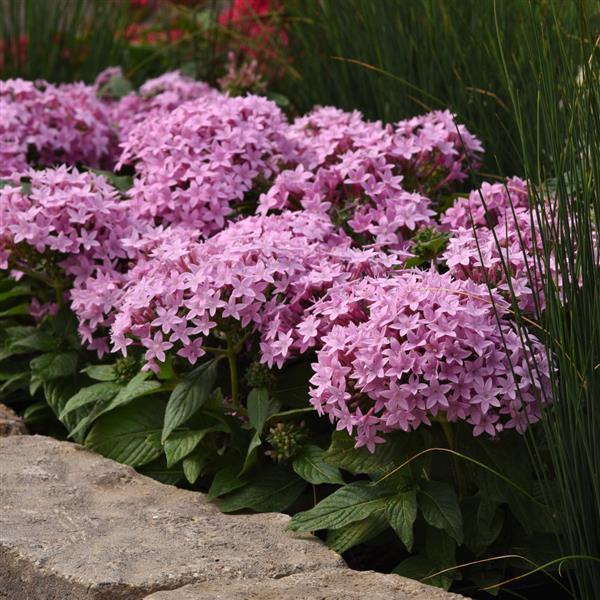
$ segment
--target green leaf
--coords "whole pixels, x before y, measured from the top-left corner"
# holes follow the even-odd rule
[[[269,394],[266,388],[253,388],[248,395],[247,402],[247,408],[248,418],[251,425],[259,434],[262,433],[263,427],[269,416],[277,412],[278,406],[274,401],[270,399]]]
[[[307,482],[316,485],[325,483],[338,484],[344,485],[344,481],[338,468],[324,462],[323,457],[325,453],[320,447],[308,444],[294,460],[292,464],[294,471]]]
[[[464,520],[465,546],[477,556],[480,556],[499,536],[503,526],[505,514],[504,509],[501,509],[499,503],[492,501],[484,497],[473,496],[469,498],[464,499],[461,505],[464,516]]]
[[[63,420],[67,414],[87,404],[96,403],[103,401],[109,400],[114,397],[121,388],[121,385],[111,382],[101,382],[81,389],[73,396],[69,399],[58,418]]]
[[[114,370],[114,365],[90,365],[82,370],[82,372],[87,374],[91,379],[99,381],[115,381],[116,377]]]
[[[139,372],[125,387],[119,386],[120,389],[117,394],[103,402],[99,402],[89,411],[87,415],[78,422],[76,427],[70,433],[70,437],[74,438],[79,435],[84,433],[90,425],[102,415],[127,404],[136,398],[144,396],[151,393],[160,387],[160,383],[155,381],[145,381],[151,374],[147,372]]]
[[[312,531],[320,529],[338,529],[352,522],[361,520],[376,512],[384,510],[387,499],[389,495],[389,490],[371,485],[370,482],[358,481],[340,488],[317,504],[314,508],[294,515],[288,528],[294,531]]]
[[[42,424],[50,419],[54,418],[52,411],[48,404],[44,400],[33,404],[27,407],[23,414],[23,422],[29,427],[35,426],[39,424]]]
[[[258,432],[255,432],[249,444],[243,466],[239,474],[241,476],[249,472],[255,465],[257,461],[258,453],[258,448],[261,446],[262,442],[261,438]]]
[[[324,461],[354,474],[363,473],[372,473],[391,469],[395,466],[401,464],[408,456],[406,451],[410,442],[410,434],[402,433],[392,436],[383,444],[378,445],[374,453],[369,452],[366,447],[355,449],[355,439],[348,435],[346,431],[335,431],[332,436],[332,442],[324,456]]]
[[[59,347],[59,342],[54,335],[38,330],[29,335],[15,340],[11,344],[13,348],[21,348],[30,350],[34,350],[42,352],[50,352],[55,350]]]
[[[107,457],[132,466],[138,466],[148,463],[162,454],[162,447],[160,443],[160,433],[164,416],[165,405],[157,400],[149,402],[145,399],[138,399],[103,416],[93,426],[86,438],[85,445],[89,448]]]
[[[441,570],[453,567],[457,565],[456,556],[456,542],[444,530],[433,527],[426,527],[425,540],[424,547],[425,555]],[[460,577],[460,570],[454,570],[445,574],[452,579]]]
[[[195,431],[174,431],[164,442],[164,449],[167,459],[167,466],[170,467],[190,454],[202,440],[208,434],[215,431],[224,431],[223,426],[219,425]]]
[[[138,471],[142,474],[168,485],[175,485],[183,479],[184,474],[180,466],[170,468],[166,466],[165,457],[161,456],[151,462],[138,468]]]
[[[168,401],[162,433],[163,442],[174,429],[183,423],[199,409],[209,398],[216,381],[217,369],[217,361],[213,360],[201,365],[186,376],[174,389]]]
[[[12,307],[3,311],[0,311],[0,318],[11,316],[29,315],[30,304],[28,301],[27,303],[23,303]]]
[[[401,492],[389,499],[386,505],[386,516],[390,525],[394,530],[409,552],[412,549],[414,539],[413,528],[417,515],[418,507],[416,490],[408,490],[410,491]]]
[[[133,377],[119,392],[109,404],[102,412],[107,412],[128,403],[132,400],[152,393],[162,386],[158,381],[146,381],[151,374],[148,372],[140,372]]]
[[[238,474],[239,470],[235,465],[219,470],[216,474],[214,478],[207,494],[208,499],[212,500],[218,497],[245,486],[246,482],[239,478]]]
[[[306,484],[291,471],[283,467],[274,465],[261,470],[258,479],[230,493],[217,501],[217,505],[222,512],[232,512],[245,509],[249,509],[259,512],[280,512],[286,509],[302,492]]]
[[[440,570],[430,559],[417,555],[409,558],[401,562],[392,572],[407,578],[417,580],[432,586],[440,587],[447,590],[450,586],[452,582],[452,578],[444,574],[433,578],[429,576]]]
[[[289,410],[275,413],[269,416],[264,425],[267,426],[277,422],[284,421],[291,419],[303,414],[314,414],[315,412],[314,408],[310,407],[305,408],[291,409]]]
[[[284,367],[278,374],[276,383],[271,393],[274,399],[278,401],[283,406],[307,407],[309,404],[309,380],[313,374],[311,364],[305,361],[302,361],[292,365]]]
[[[338,553],[342,553],[350,548],[374,538],[387,529],[388,525],[386,518],[383,514],[378,513],[359,521],[351,523],[339,529],[329,531],[326,540],[328,546]]]
[[[184,474],[190,484],[194,484],[202,472],[202,471],[208,460],[208,457],[196,451],[183,459],[182,466]]]
[[[431,481],[424,481],[421,487],[421,501],[420,505],[423,516],[427,523],[433,526],[445,530],[460,546],[464,540],[463,531],[462,516],[456,494],[449,484],[443,482]]]
[[[38,356],[31,361],[30,365],[32,376],[42,382],[69,375],[75,372],[78,358],[77,353],[73,352],[52,352]]]
[[[10,289],[6,291],[0,292],[0,302],[17,297],[23,296],[27,296],[31,294],[31,290],[29,288],[22,286],[15,286]]]

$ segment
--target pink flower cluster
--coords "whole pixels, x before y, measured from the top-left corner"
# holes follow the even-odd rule
[[[290,124],[275,104],[259,96],[229,97],[176,73],[166,74],[119,100],[97,99],[94,95],[117,71],[104,72],[93,89],[81,85],[41,87],[17,80],[0,84],[0,109],[7,111],[9,127],[0,124],[3,157],[11,181],[0,190],[0,269],[12,268],[15,278],[36,268],[40,254],[68,280],[70,301],[83,341],[100,354],[144,348],[147,367],[156,371],[170,352],[195,363],[207,352],[258,352],[263,363],[280,367],[290,358],[317,352],[311,394],[312,405],[372,451],[385,431],[414,429],[436,417],[469,422],[475,435],[524,428],[539,417],[540,390],[549,384],[540,344],[532,345],[542,374],[532,374],[502,294],[509,288],[501,264],[508,263],[521,308],[534,310],[530,268],[540,247],[529,219],[527,185],[516,178],[497,184],[486,184],[437,218],[439,195],[462,180],[481,155],[481,144],[446,110],[391,125],[366,121],[360,113],[322,107]],[[132,166],[135,180],[125,199],[101,176],[66,166],[37,171],[28,168],[28,154],[34,146],[38,163],[101,164],[115,156],[113,147],[118,131],[123,137],[117,167]],[[403,269],[414,236],[421,228],[440,229],[452,234],[442,258],[447,273]],[[31,311],[40,318],[57,308],[37,301]],[[495,285],[492,304],[485,282]]]
[[[357,446],[365,445],[373,452],[376,443],[385,441],[378,434],[400,429],[408,432],[440,415],[451,422],[462,420],[472,425],[474,436],[485,432],[492,436],[504,429],[514,428],[521,432],[531,423],[539,419],[539,388],[550,384],[545,374],[541,379],[530,370],[519,337],[507,320],[499,328],[487,287],[433,272],[406,271],[385,279],[366,279],[355,285],[335,288],[309,311],[316,321],[327,321],[329,332],[323,336],[312,380],[311,401],[320,414],[327,414],[336,427],[357,435]],[[536,342],[533,350],[540,365],[545,363],[543,347]],[[506,304],[497,296],[496,306],[501,316],[506,312]]]
[[[45,82],[33,82],[16,79],[0,82],[0,176],[11,176],[15,173],[25,171],[30,163],[45,166],[57,164],[75,165],[79,163],[94,167],[111,167],[116,159],[118,138],[110,119],[110,111],[95,95],[93,88],[78,83],[55,86]]]
[[[31,169],[26,172],[29,181],[27,190],[17,181],[0,188],[0,220],[2,227],[0,234],[0,268],[6,269],[10,267],[16,269],[35,266],[12,261],[13,255],[18,262],[22,257],[18,251],[20,245],[24,245],[40,253],[56,254],[61,260],[60,265],[68,276],[74,278],[75,282],[87,278],[97,265],[112,266],[115,260],[128,258],[121,241],[131,235],[132,226],[127,215],[126,205],[119,200],[117,191],[101,176],[88,172],[80,173],[64,165],[58,168],[38,171]]]
[[[137,92],[132,92],[117,101],[109,103],[113,122],[119,127],[120,140],[125,140],[134,127],[145,120],[154,119],[159,119],[161,113],[169,113],[185,102],[206,96],[217,96],[218,92],[205,83],[194,80],[182,74],[178,71],[173,71],[146,81]],[[119,78],[123,76],[120,68],[109,68],[99,75],[95,82],[94,87],[98,91],[115,77]]]
[[[460,200],[441,217],[442,227],[452,232],[447,248],[442,257],[455,278],[491,285],[507,294],[515,294],[520,309],[529,312],[536,311],[535,298],[540,298],[542,282],[540,271],[541,242],[536,235],[536,228],[528,208],[527,183],[515,177],[503,183],[484,183],[480,190],[472,191],[468,198]],[[511,276],[507,278],[507,269]]]
[[[302,149],[302,163],[294,170],[283,171],[276,179],[273,186],[260,197],[260,211],[291,209],[313,210],[327,212],[335,222],[344,222],[361,243],[372,243],[395,250],[408,249],[406,242],[417,228],[433,226],[431,202],[423,193],[434,195],[454,181],[465,179],[469,162],[476,163],[482,150],[480,142],[462,126],[455,124],[451,112],[437,112],[399,123],[394,127],[383,127],[380,122],[366,122],[358,111],[347,113],[330,107],[320,108],[297,120],[290,128],[290,134]]]
[[[135,165],[136,179],[130,193],[133,210],[138,218],[159,223],[186,223],[200,229],[204,235],[209,235],[223,228],[226,219],[231,215],[235,205],[240,204],[259,179],[266,182],[279,170],[279,166],[295,159],[293,146],[285,135],[287,123],[283,114],[274,103],[257,96],[235,97],[208,95],[182,105],[173,111],[145,121],[134,127],[124,144],[119,166],[130,164]]]
[[[353,279],[364,273],[383,274],[393,262],[388,257],[367,251],[351,250],[343,235],[338,234],[329,220],[307,212],[265,217],[250,217],[235,223],[206,241],[198,242],[187,229],[172,227],[157,236],[139,240],[137,247],[141,254],[146,254],[130,272],[115,301],[114,289],[111,337],[114,351],[126,352],[129,345],[138,343],[145,348],[149,368],[155,369],[158,361],[164,361],[166,351],[171,350],[193,363],[205,353],[204,346],[210,336],[216,336],[217,346],[231,330],[259,333],[262,362],[281,366],[288,357],[304,352],[309,345],[296,328],[306,308],[335,284]],[[107,317],[91,314],[93,302],[79,292],[74,292],[74,307],[84,326],[92,330],[94,322]]]

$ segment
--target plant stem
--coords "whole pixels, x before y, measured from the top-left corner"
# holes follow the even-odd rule
[[[229,334],[227,334],[227,353],[230,375],[232,401],[233,407],[239,407],[238,390],[239,389],[238,382],[237,356],[236,349]]]

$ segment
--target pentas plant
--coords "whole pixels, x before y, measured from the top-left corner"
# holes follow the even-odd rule
[[[548,364],[533,330],[525,352],[507,297],[533,313],[537,282],[535,264],[542,250],[529,217],[527,184],[517,178],[484,186],[445,209],[480,156],[482,144],[445,110],[389,125],[326,106],[290,122],[275,104],[260,96],[231,97],[174,71],[131,93],[118,69],[102,72],[94,86],[47,86],[18,81],[2,83],[0,99],[13,129],[1,129],[7,180],[0,183],[0,267],[13,279],[0,281],[0,354],[10,362],[0,370],[0,391],[42,398],[76,441],[172,483],[183,478],[211,494],[225,511],[315,508],[295,516],[291,526],[304,530],[330,529],[327,542],[340,553],[391,526],[401,540],[392,551],[402,557],[415,549],[427,575],[480,557],[483,550],[505,555],[505,503],[525,528],[532,520],[522,501],[488,482],[497,467],[505,475],[521,458],[473,473],[454,464],[461,452],[477,460],[519,446],[517,434],[539,419],[541,398],[548,398]],[[119,136],[122,150],[113,173],[83,170],[115,162],[114,142]],[[519,492],[534,496],[518,468]],[[453,456],[422,456],[442,447]],[[65,163],[55,168],[31,169],[54,162]],[[302,495],[309,482],[317,495]],[[469,535],[467,520],[481,531]],[[473,553],[456,557],[456,547]]]
[[[20,278],[25,275],[41,286],[42,290],[55,289],[57,302],[62,305],[64,293],[72,286],[84,286],[89,277],[99,271],[114,272],[118,265],[130,257],[123,245],[123,240],[131,237],[135,228],[129,218],[127,204],[119,200],[118,193],[102,176],[87,172],[82,173],[62,165],[54,169],[26,170],[24,183],[17,177],[0,189],[0,220],[2,227],[0,234],[0,268],[11,269],[13,277]],[[36,302],[33,313],[40,317],[44,312]]]
[[[81,83],[66,84],[55,86],[46,82],[33,82],[17,79],[0,82],[0,176],[9,176],[27,169],[28,165],[49,166],[56,164],[83,165],[109,168],[113,166],[117,156],[117,134],[112,126],[110,112],[106,105],[96,97],[94,89]]]
[[[121,140],[125,140],[133,128],[138,124],[147,119],[157,119],[161,113],[170,112],[185,102],[206,96],[217,96],[218,92],[205,83],[194,80],[182,74],[178,71],[173,71],[147,81],[137,90],[118,98],[113,102],[107,101],[111,109],[111,118],[118,127]],[[114,82],[126,82],[121,69],[117,67],[108,69],[99,75],[94,83],[94,87],[98,95],[109,100]]]
[[[448,246],[442,257],[450,271],[457,278],[493,286],[507,296],[514,296],[521,311],[532,313],[544,306],[536,306],[536,299],[543,304],[543,280],[545,276],[555,278],[556,272],[540,273],[540,267],[543,250],[540,237],[536,232],[537,227],[528,208],[528,195],[526,183],[518,178],[512,178],[503,183],[490,184],[485,182],[479,190],[472,191],[468,198],[458,200],[441,218],[442,228],[452,233]],[[548,265],[554,262],[551,256]]]
[[[380,247],[385,246],[397,251],[408,248],[406,241],[420,228],[434,226],[431,198],[435,198],[452,183],[465,179],[468,167],[478,162],[482,144],[462,126],[456,125],[450,112],[436,112],[392,126],[385,127],[379,122],[366,122],[358,111],[348,113],[332,108],[319,108],[312,113],[295,121],[290,128],[290,133],[303,149],[302,162],[295,170],[283,171],[276,179],[273,186],[261,196],[259,210],[264,213],[285,208],[327,212],[334,221],[346,225],[348,233],[354,234],[359,243],[373,243]]]
[[[134,128],[123,145],[123,151],[118,167],[129,164],[135,167],[136,178],[129,194],[136,217],[159,224],[185,223],[197,228],[206,236],[223,228],[225,220],[259,182],[266,186],[271,177],[280,170],[280,165],[297,161],[294,146],[286,136],[287,122],[281,110],[272,102],[257,96],[231,98],[221,95],[216,97],[207,96],[184,104],[172,112],[143,122]]]
[[[377,434],[398,430],[409,431],[438,418],[453,422],[461,420],[471,424],[475,436],[485,433],[493,436],[505,429],[514,428],[521,432],[538,419],[542,385],[548,391],[549,381],[547,368],[540,373],[531,373],[517,332],[506,318],[508,305],[498,296],[491,300],[487,288],[469,281],[457,281],[450,275],[424,271],[405,271],[384,279],[367,279],[335,289],[307,312],[312,323],[326,322],[328,331],[323,337],[312,379],[311,401],[320,414],[326,414],[337,427],[356,435],[357,447],[365,445],[372,451],[386,439]],[[542,345],[534,340],[531,350],[541,365],[546,364]]]
[[[251,347],[244,344],[255,332],[259,334],[260,360],[268,364],[281,366],[289,357],[300,354],[309,346],[305,332],[295,330],[307,307],[334,285],[363,275],[384,273],[392,263],[389,257],[371,252],[354,251],[348,248],[348,240],[336,232],[330,220],[308,213],[287,213],[279,216],[251,217],[232,224],[228,228],[204,242],[194,242],[187,232],[182,232],[183,244],[173,244],[178,239],[169,234],[132,270],[116,305],[111,331],[113,350],[125,353],[130,345],[144,347],[146,367],[157,371],[159,362],[164,362],[167,350],[174,352],[193,364],[208,351],[242,351]],[[78,298],[75,308],[81,319],[90,304],[88,298]]]

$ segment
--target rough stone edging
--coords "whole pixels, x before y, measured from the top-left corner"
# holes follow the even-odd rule
[[[223,515],[202,494],[164,485],[139,474],[132,469],[92,453],[77,445],[40,436],[20,436],[0,438],[0,598],[9,600],[135,600],[148,597],[157,600],[303,599],[319,598],[352,600],[366,595],[374,600],[448,600],[462,597],[394,575],[351,572],[340,558],[312,535],[285,532],[288,516],[273,513],[254,515]]]

